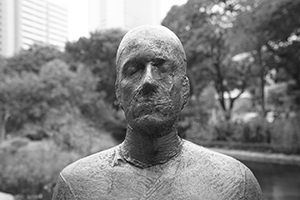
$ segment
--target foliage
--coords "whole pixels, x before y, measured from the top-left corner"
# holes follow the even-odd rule
[[[101,95],[95,91],[97,82],[97,79],[93,77],[89,70],[83,66],[79,67],[76,73],[69,70],[69,66],[61,60],[54,60],[45,64],[40,70],[40,74],[28,73],[21,73],[20,75],[10,76],[6,76],[0,87],[0,101],[2,102],[0,106],[2,113],[9,115],[7,127],[8,132],[20,129],[24,123],[39,121],[43,121],[46,115],[51,109],[56,108],[56,109],[67,108],[79,109],[84,113],[86,113],[86,107],[90,105],[98,105],[101,101]],[[101,108],[105,107],[103,104]]]
[[[41,130],[46,132],[47,138],[40,138],[39,141],[32,141],[20,136],[11,138],[0,144],[0,155],[1,159],[0,168],[0,190],[20,196],[21,199],[51,199],[54,186],[59,173],[65,166],[81,157],[109,148],[117,144],[109,134],[100,130],[95,127],[87,120],[79,115],[79,113],[69,112],[65,109],[52,109],[47,114],[43,123],[35,124],[31,124],[27,123],[25,127],[19,131],[28,137],[27,131]]]
[[[265,97],[264,88],[268,84],[266,76],[274,78],[277,80],[289,81],[291,92],[296,104],[299,100],[299,54],[298,50],[300,21],[299,12],[300,4],[298,1],[286,0],[277,0],[273,1],[263,0],[248,1],[240,0],[233,1],[227,0],[218,1],[196,0],[189,0],[185,5],[172,7],[162,24],[167,26],[177,34],[183,43],[187,54],[188,62],[188,74],[191,81],[192,90],[192,94],[197,96],[208,83],[213,82],[218,93],[220,103],[229,120],[231,111],[237,97],[230,96],[230,92],[234,89],[239,89],[241,93],[247,89],[251,91],[254,96],[254,100],[261,106],[261,113],[265,115]],[[232,62],[237,54],[248,56],[238,59],[238,62]],[[229,106],[226,107],[224,95],[229,95]],[[277,69],[275,74],[270,70]]]
[[[0,93],[1,109],[2,113],[9,115],[8,124],[8,131],[21,128],[25,122],[33,122],[37,120],[42,120],[45,115],[52,106],[59,106],[64,103],[67,97],[66,84],[73,75],[72,72],[68,71],[68,66],[60,60],[54,60],[44,65],[41,69],[40,75],[33,73],[28,73],[24,72],[20,74],[16,74],[13,76],[6,76],[0,87]]]
[[[190,100],[182,111],[180,115],[178,127],[178,133],[181,137],[193,140],[193,138],[200,138],[204,141],[211,141],[213,138],[211,134],[208,134],[210,127],[206,125],[212,121],[213,115],[212,111],[217,108],[217,101],[215,98],[215,89],[210,85],[205,87],[198,100],[195,100],[195,98],[191,98]]]
[[[59,173],[66,165],[79,158],[78,154],[71,152],[62,152],[52,141],[43,141],[31,142],[25,139],[17,138],[1,144],[0,153],[1,160],[0,167],[0,182],[1,180],[0,190],[3,191],[14,194],[21,194],[28,197],[31,195],[41,195],[46,192],[51,192]]]
[[[9,123],[12,123],[8,126],[9,131],[14,128],[18,129],[26,120],[34,120],[41,117],[47,111],[47,105],[45,105],[43,100],[45,97],[46,92],[41,86],[39,77],[35,74],[24,74],[13,77],[8,77],[1,83],[0,88],[0,100],[1,102],[0,106],[2,115],[9,115]],[[41,112],[43,109],[45,112]]]
[[[275,69],[276,73],[272,73],[272,77],[277,81],[284,77],[284,81],[293,80],[292,86],[298,95],[300,83],[299,74],[299,52],[298,50],[300,23],[299,17],[300,1],[284,0],[276,0],[272,1],[264,0],[257,0],[255,1],[238,1],[239,11],[233,26],[236,33],[236,39],[240,45],[236,52],[250,52],[254,58],[256,64],[260,69],[260,88],[261,98],[260,103],[262,106],[262,110],[264,110],[264,88],[266,80],[265,75],[270,74],[270,70]]]
[[[269,56],[266,61],[272,65],[275,71],[273,78],[276,82],[280,83],[287,83],[287,95],[292,99],[292,103],[295,109],[300,110],[300,67],[299,69],[300,61],[299,57],[300,53],[300,38],[299,41],[294,41],[288,42],[289,44],[281,46],[273,47],[269,47]],[[299,27],[300,29],[300,24]]]
[[[89,119],[85,117],[79,112],[74,111],[74,108],[68,107],[70,108],[51,109],[42,125],[44,131],[49,135],[54,142],[64,150],[76,152],[83,156],[111,147],[116,143],[113,139],[111,135],[105,131],[99,125],[94,123]],[[97,115],[99,116],[103,115],[105,113],[101,113]]]
[[[77,63],[82,63],[86,65],[91,71],[95,77],[98,77],[97,91],[104,91],[106,95],[105,99],[114,106],[115,100],[114,85],[116,76],[115,63],[115,59],[118,46],[122,38],[126,33],[119,29],[109,29],[107,30],[99,31],[92,33],[89,38],[83,37],[75,42],[68,42],[66,45],[65,50],[68,58],[68,62],[76,64]]]
[[[277,152],[290,153],[299,154],[300,152],[300,136],[299,113],[298,114],[298,115],[289,116],[288,118],[282,117],[282,116],[275,119],[272,123],[272,128],[271,143],[273,147],[277,149]]]
[[[267,101],[268,105],[270,105],[272,111],[279,113],[286,113],[290,111],[292,107],[292,104],[291,99],[288,94],[288,85],[285,83],[281,84],[277,84],[269,87],[267,91]]]
[[[199,126],[199,124],[193,124],[189,130],[187,130],[187,139],[201,145],[208,146],[226,148],[240,149],[256,151],[263,151],[291,154],[300,154],[300,137],[299,116],[293,115],[288,118],[281,116],[277,117],[273,122],[269,122],[260,116],[254,118],[247,122],[239,121],[241,122],[231,122],[225,121],[215,124],[207,124]]]
[[[70,71],[68,65],[62,61],[55,59],[43,65],[38,74],[23,72],[14,76],[6,75],[0,86],[1,107],[2,111],[9,114],[9,119],[6,127],[10,138],[0,145],[1,168],[0,177],[1,186],[0,190],[15,194],[21,195],[23,199],[50,199],[52,194],[52,190],[59,172],[68,164],[78,158],[113,146],[116,144],[112,137],[99,129],[104,123],[106,119],[111,117],[112,113],[103,102],[101,94],[95,91],[97,80],[85,66],[79,66],[76,72]],[[93,118],[98,120],[92,121],[89,117],[92,111],[98,111]],[[32,142],[22,138],[28,138],[37,142]]]
[[[62,59],[63,54],[59,50],[54,47],[50,46],[38,45],[32,45],[29,49],[25,50],[22,50],[17,54],[10,58],[8,58],[7,63],[6,72],[8,73],[19,72],[17,73],[26,72],[31,72],[38,73],[43,64],[55,59]]]
[[[0,78],[4,77],[5,72],[7,69],[7,59],[4,57],[0,56]]]
[[[231,119],[231,112],[235,101],[245,90],[248,86],[250,81],[254,75],[252,71],[252,63],[251,59],[235,62],[233,59],[234,51],[232,42],[234,43],[231,26],[233,18],[230,9],[231,4],[221,1],[190,0],[186,4],[179,7],[172,7],[172,8],[162,23],[163,25],[167,26],[175,32],[180,37],[186,51],[188,62],[188,75],[190,79],[192,87],[192,95],[198,97],[204,87],[212,82],[218,94],[218,99],[227,119]],[[236,96],[232,96],[231,93],[236,88],[239,92]],[[230,102],[228,106],[226,104],[226,96],[227,94]]]

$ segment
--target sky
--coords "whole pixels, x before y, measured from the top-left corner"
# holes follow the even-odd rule
[[[53,0],[51,1],[56,1],[61,3],[63,2],[67,4],[68,6],[69,14],[68,12],[69,20],[69,34],[68,39],[71,41],[77,40],[80,37],[89,35],[88,26],[88,7],[87,0]],[[186,0],[161,0],[161,21],[173,5],[180,5],[184,4],[188,1]]]

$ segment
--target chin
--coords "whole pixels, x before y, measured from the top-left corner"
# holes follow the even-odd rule
[[[150,137],[160,137],[165,135],[171,132],[176,124],[177,124],[177,120],[176,116],[169,116],[167,117],[160,114],[154,114],[141,116],[135,119],[130,123],[129,123],[133,130]]]

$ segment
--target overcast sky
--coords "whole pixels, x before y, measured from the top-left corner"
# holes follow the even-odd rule
[[[68,4],[69,14],[69,40],[71,41],[76,40],[80,37],[89,35],[88,28],[88,9],[87,0],[51,0],[53,1],[64,2]],[[173,5],[181,5],[187,2],[187,0],[161,0],[161,20],[163,19],[169,10]]]

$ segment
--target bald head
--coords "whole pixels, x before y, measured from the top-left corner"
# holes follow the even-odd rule
[[[186,56],[182,45],[180,41],[176,35],[172,31],[167,28],[163,26],[155,26],[143,25],[145,26],[140,26],[131,30],[125,35],[120,44],[118,49],[116,59],[117,71],[120,65],[120,61],[123,59],[123,55],[127,55],[128,53],[137,49],[143,46],[146,48],[157,48],[161,49],[161,54],[167,53],[171,53],[172,55],[176,56],[185,67],[186,60]],[[162,56],[164,55],[159,55]]]
[[[162,26],[140,26],[128,32],[122,40],[118,50],[116,60],[117,68],[116,95],[120,105],[124,112],[129,127],[138,132],[147,134],[152,137],[160,137],[173,131],[177,125],[178,117],[181,110],[188,99],[189,89],[188,79],[186,76],[186,56],[182,44],[174,33],[168,29]]]

